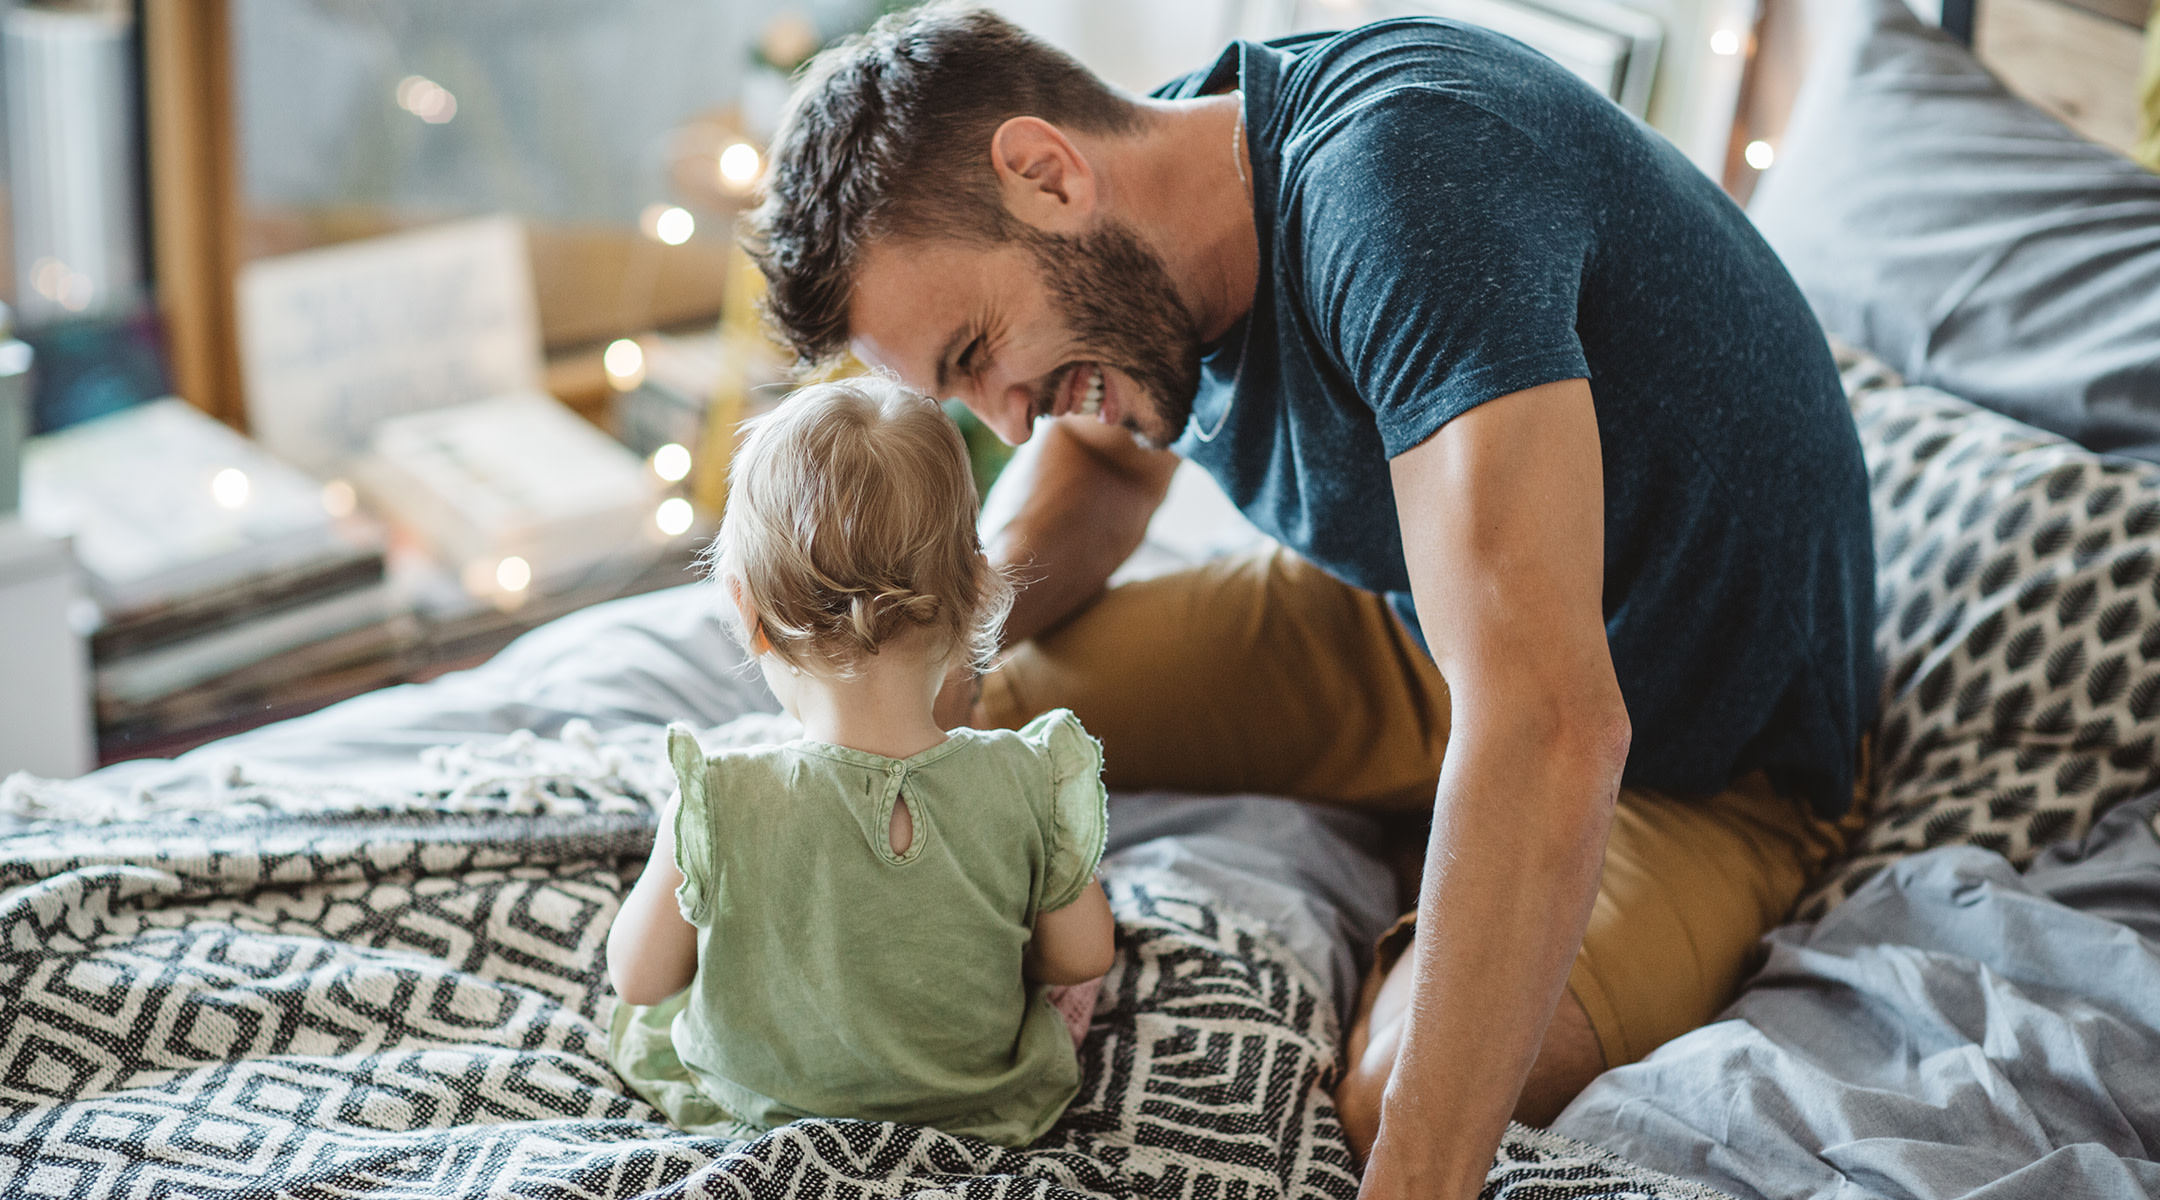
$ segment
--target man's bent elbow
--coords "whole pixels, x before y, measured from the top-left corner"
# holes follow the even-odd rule
[[[1632,724],[1623,703],[1615,703],[1607,707],[1599,722],[1596,739],[1600,747],[1603,762],[1616,782],[1624,771],[1632,743]]]
[[[1632,743],[1632,725],[1623,703],[1600,705],[1596,711],[1585,715],[1579,736],[1581,751],[1590,769],[1611,780],[1613,789],[1617,790],[1618,782],[1624,771]]]
[[[1550,745],[1564,772],[1576,782],[1561,789],[1564,794],[1576,796],[1591,810],[1607,809],[1616,797],[1631,748],[1632,728],[1624,704],[1616,702],[1580,704],[1561,718]]]
[[[1616,781],[1624,768],[1631,747],[1632,727],[1625,705],[1615,686],[1609,694],[1549,695],[1524,710],[1529,720],[1518,728],[1519,734],[1533,736],[1570,769],[1590,778],[1610,777]]]

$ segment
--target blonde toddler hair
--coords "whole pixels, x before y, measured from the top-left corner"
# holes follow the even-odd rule
[[[709,554],[712,574],[740,587],[758,622],[752,630],[731,619],[730,630],[751,653],[770,652],[790,667],[846,675],[898,634],[929,629],[948,647],[963,646],[978,670],[989,665],[1014,591],[1008,578],[984,560],[976,524],[979,505],[964,441],[935,401],[888,376],[873,374],[803,387],[749,426],[733,461],[726,514]],[[761,632],[770,650],[757,646]]]

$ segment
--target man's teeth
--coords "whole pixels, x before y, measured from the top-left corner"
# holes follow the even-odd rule
[[[1103,374],[1097,369],[1091,371],[1087,390],[1077,410],[1082,415],[1093,417],[1098,415],[1102,407],[1104,387]]]

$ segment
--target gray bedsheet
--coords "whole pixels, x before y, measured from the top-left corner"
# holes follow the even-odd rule
[[[2124,805],[2100,822],[2084,842],[2052,850],[2021,876],[1994,853],[1962,848],[1928,851],[1887,870],[1815,926],[1790,926],[1771,935],[1768,964],[1720,1022],[1667,1044],[1642,1063],[1603,1075],[1563,1114],[1553,1131],[1606,1147],[1639,1164],[1708,1183],[1740,1197],[2092,1198],[2160,1196],[2160,921],[2160,794]]]
[[[1376,859],[1378,828],[1368,817],[1265,796],[1196,797],[1165,793],[1111,795],[1106,863],[1156,867],[1196,882],[1222,898],[1225,906],[1259,920],[1308,968],[1332,996],[1345,1029],[1376,940],[1400,913],[1394,878]]]

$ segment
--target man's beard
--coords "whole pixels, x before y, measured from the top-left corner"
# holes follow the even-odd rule
[[[1114,367],[1138,385],[1143,403],[1131,406],[1122,423],[1141,440],[1160,449],[1179,437],[1192,413],[1200,381],[1202,345],[1193,320],[1180,299],[1161,259],[1128,225],[1106,220],[1097,228],[1081,235],[1058,235],[1029,230],[1020,235],[1036,258],[1059,314],[1086,355],[1100,367]],[[1044,383],[1043,411],[1068,373],[1060,370]]]

